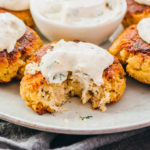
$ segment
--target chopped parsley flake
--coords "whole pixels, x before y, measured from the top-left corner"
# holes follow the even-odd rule
[[[63,77],[67,77],[63,74],[61,73],[58,75],[60,76],[60,80],[62,80]]]
[[[82,73],[87,76],[89,75],[86,73]]]
[[[93,117],[94,116],[88,116],[84,117],[80,117],[81,120],[89,119]]]
[[[56,75],[54,75],[53,78],[54,81],[56,79]]]
[[[61,81],[62,80],[63,80],[64,77],[66,77],[64,74],[60,73],[58,77],[56,73],[53,77],[53,81],[54,80],[59,77]]]

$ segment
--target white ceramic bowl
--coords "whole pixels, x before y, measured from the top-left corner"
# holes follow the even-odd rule
[[[75,27],[67,25],[64,25],[53,22],[53,21],[42,16],[38,10],[41,8],[37,8],[37,1],[39,0],[31,0],[30,3],[30,7],[33,18],[37,26],[40,31],[45,37],[51,41],[60,40],[60,39],[71,40],[79,40],[93,43],[98,44],[100,44],[109,38],[109,36],[113,34],[113,33],[117,28],[120,24],[126,12],[127,7],[126,0],[123,0],[122,11],[115,19],[111,19],[110,21],[94,26],[79,27]]]

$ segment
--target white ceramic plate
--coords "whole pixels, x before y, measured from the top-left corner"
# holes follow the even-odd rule
[[[24,102],[19,95],[19,83],[11,83],[7,85],[0,85],[0,118],[11,122],[20,125],[40,130],[52,132],[71,134],[100,134],[118,132],[130,130],[145,127],[150,125],[150,116],[149,118],[150,110],[150,87],[139,83],[131,79],[128,79],[126,92],[122,100],[115,104],[108,105],[108,110],[104,113],[97,110],[90,109],[90,104],[82,105],[78,98],[74,98],[69,101],[64,107],[70,109],[66,112],[62,113],[56,113],[53,115],[47,113],[47,114],[41,116],[32,111],[30,108],[26,107]],[[92,118],[85,121],[81,121],[80,116],[88,116],[86,115],[93,116]]]
[[[127,84],[127,88],[123,98],[116,104],[112,104],[108,106],[108,110],[104,113],[97,110],[93,110],[90,108],[90,104],[82,105],[80,99],[76,98],[72,98],[69,102],[64,105],[64,107],[70,109],[66,112],[62,113],[55,113],[52,115],[48,113],[41,116],[37,114],[25,105],[25,103],[19,95],[19,82],[17,83],[15,82],[7,84],[0,84],[0,118],[7,121],[20,125],[31,128],[46,131],[59,133],[72,134],[96,134],[113,133],[118,132],[127,131],[140,128],[150,126],[150,116],[149,118],[150,110],[150,87],[137,82],[131,79],[128,79]],[[93,116],[89,119],[84,121],[79,117],[84,117],[86,116]],[[102,46],[107,47],[111,43],[106,43]]]

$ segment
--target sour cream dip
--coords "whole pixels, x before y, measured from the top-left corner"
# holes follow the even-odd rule
[[[28,10],[29,8],[29,4],[30,0],[0,0],[0,7],[6,9],[16,11]]]
[[[138,24],[137,27],[138,33],[142,39],[146,42],[150,44],[150,18],[146,18],[142,19]]]
[[[30,9],[35,22],[37,26],[41,32],[45,37],[51,41],[58,41],[62,39],[72,41],[76,40],[88,42],[96,44],[100,44],[110,37],[109,36],[117,29],[117,28],[121,22],[126,12],[127,7],[126,0],[31,0],[30,3]]]
[[[0,51],[7,50],[8,53],[12,52],[14,48],[17,41],[18,40],[24,35],[26,31],[26,27],[24,23],[19,19],[13,15],[9,13],[0,13]]]
[[[121,5],[122,7],[123,1],[121,0],[38,0],[41,6],[41,10],[40,8],[39,10],[42,16],[56,23],[60,23],[64,25],[79,26],[94,26],[114,19],[120,14],[122,10]]]
[[[137,1],[137,3],[146,5],[150,6],[150,0],[135,0],[136,3]]]
[[[45,78],[47,79],[48,83],[61,83],[66,80],[68,76],[68,72],[72,72],[72,75],[77,78],[81,81],[88,82],[92,79],[95,84],[99,86],[103,83],[103,78],[102,78],[104,70],[114,63],[114,57],[108,52],[104,49],[97,46],[93,44],[82,42],[77,42],[79,43],[73,42],[67,42],[63,40],[60,40],[59,42],[54,45],[53,51],[48,51],[42,58],[42,59],[38,69],[37,66],[39,66],[34,63],[27,66],[27,70],[30,69],[29,74],[31,71],[31,74],[36,72],[36,71],[40,71]],[[35,71],[32,69],[35,68]]]

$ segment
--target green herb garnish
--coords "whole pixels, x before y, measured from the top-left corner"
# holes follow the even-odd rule
[[[81,120],[89,119],[93,117],[94,116],[88,116],[84,117],[80,117]]]
[[[58,75],[60,76],[60,80],[62,80],[63,77],[67,77],[63,74],[61,73]]]
[[[89,75],[86,73],[82,73],[87,76]]]
[[[56,75],[54,75],[53,78],[54,81],[56,79]]]

